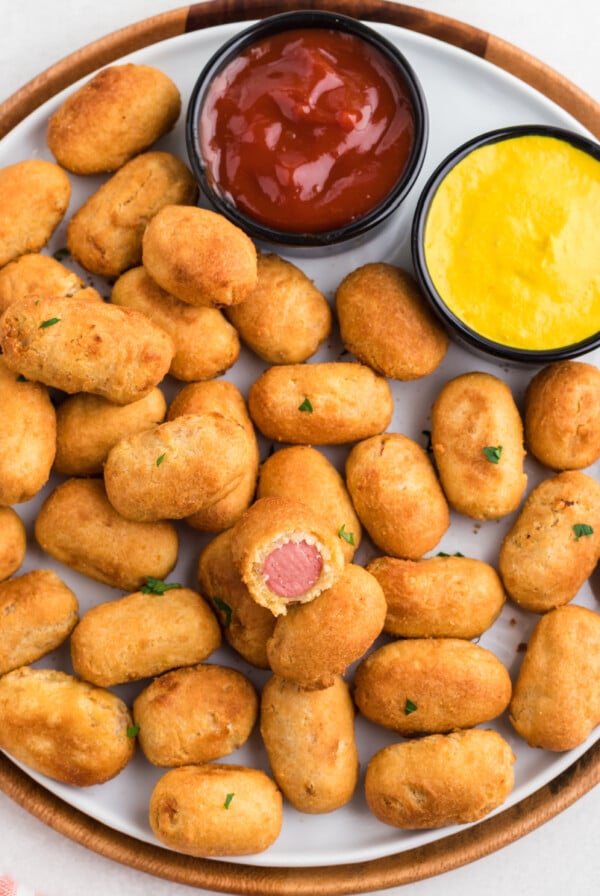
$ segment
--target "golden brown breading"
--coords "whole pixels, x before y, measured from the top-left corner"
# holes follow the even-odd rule
[[[565,471],[541,482],[528,496],[517,518],[503,539],[499,553],[499,572],[505,588],[511,599],[526,610],[541,613],[565,604],[572,600],[596,566],[600,552],[600,484],[589,475],[578,471]]]
[[[142,586],[148,577],[163,579],[171,572],[177,561],[179,541],[176,529],[171,522],[140,523],[127,520],[118,514],[109,502],[101,479],[72,478],[58,485],[48,496],[39,510],[35,524],[35,536],[41,548],[48,554],[73,569],[91,578],[122,590],[133,591]]]
[[[12,507],[0,507],[0,582],[6,580],[20,568],[25,558],[27,547],[27,534],[24,524],[19,515]]]
[[[206,601],[192,589],[175,586],[163,592],[162,588],[146,593],[142,591],[96,605],[83,614],[71,637],[71,657],[75,673],[91,683],[106,687],[158,675],[178,667],[194,665],[203,661],[220,646],[221,636],[216,617]]]
[[[382,556],[369,562],[365,568],[379,581],[385,595],[387,608],[384,630],[398,637],[449,637],[473,639],[478,637],[491,626],[502,610],[506,597],[502,583],[494,568],[481,560],[460,556],[428,557],[416,561]]]
[[[347,803],[353,795],[358,781],[359,761],[354,729],[355,712],[347,685],[341,676],[336,676],[329,687],[319,690],[305,690],[295,683],[274,674],[266,683],[262,691],[260,721],[261,732],[275,780],[292,806],[302,813],[319,814],[334,811]]]
[[[211,857],[249,855],[262,852],[274,843],[280,833],[283,821],[281,793],[270,777],[259,769],[224,763],[185,766],[168,771],[156,784],[150,797],[149,822],[155,836],[168,847],[186,855]]]
[[[267,643],[267,658],[274,673],[307,689],[329,688],[338,674],[344,674],[349,666],[363,656],[382,632],[386,609],[385,596],[376,579],[360,566],[348,563],[335,583],[311,602],[290,607],[286,615],[278,617],[272,636]]]
[[[271,611],[255,602],[233,564],[231,553],[232,530],[228,529],[215,537],[201,550],[198,563],[198,580],[200,592],[212,602],[221,622],[224,637],[228,644],[249,663],[259,668],[269,669],[266,646],[273,632],[276,620]]]
[[[181,111],[181,99],[178,88],[166,74],[151,66],[128,63],[106,67],[70,95],[50,117],[47,132],[47,143],[56,160],[69,171],[83,175],[114,171],[172,129]]]
[[[35,662],[64,642],[70,634],[79,618],[77,597],[53,571],[48,569],[37,569],[0,584],[0,617],[2,621],[0,628],[0,675],[24,665]]]
[[[365,792],[368,805],[376,817],[385,824],[404,829],[430,829],[478,821],[504,802],[514,787],[513,765],[515,757],[509,745],[496,731],[473,729],[403,742],[385,747],[372,757],[368,764],[365,781]]]
[[[359,709],[369,720],[406,736],[425,733],[445,733],[458,728],[470,728],[495,718],[505,710],[511,698],[511,680],[507,669],[492,652],[464,639],[439,638],[400,640],[382,646],[362,660],[357,670],[354,685],[354,698]]]
[[[68,176],[57,164],[40,159],[20,161],[0,169],[0,194],[2,198],[0,205],[0,268],[23,254],[37,252],[45,246],[63,218],[68,207],[71,195],[71,186]]]
[[[585,468],[600,458],[600,372],[594,365],[581,361],[560,361],[545,367],[531,379],[526,392],[524,422],[527,448],[538,460],[555,470],[568,470]]]
[[[0,432],[0,505],[6,506],[28,501],[40,491],[48,480],[54,459],[56,447],[56,415],[46,387],[39,382],[29,382],[9,368],[4,357],[0,357],[0,399],[3,416],[3,425]]]
[[[265,436],[279,442],[309,445],[327,445],[353,442],[383,431],[390,423],[393,411],[393,399],[389,383],[363,364],[342,362],[325,362],[308,364],[275,366],[268,369],[249,387],[248,400],[250,414],[258,428]]]
[[[215,664],[202,664],[170,671],[153,680],[136,698],[133,705],[134,722],[139,725],[138,742],[148,760],[157,766],[170,767],[208,762],[228,755],[244,744],[252,731],[258,714],[258,698],[254,686],[242,673],[234,669]]]
[[[61,671],[24,666],[0,677],[0,748],[33,770],[61,782],[78,787],[93,786],[112,779],[127,765],[135,752],[135,737],[130,736],[132,721],[127,705],[112,692],[93,686]]]
[[[264,360],[272,364],[302,363],[314,354],[329,335],[332,323],[332,313],[326,298],[296,265],[274,254],[259,254],[257,272],[258,278],[256,287],[243,303],[227,308],[227,317],[236,328],[245,344]]]
[[[26,253],[0,269],[0,314],[4,312],[12,302],[25,298],[36,297],[73,297],[102,302],[102,298],[95,288],[86,286],[83,280],[53,257],[39,253]]]
[[[338,536],[347,562],[351,561],[362,540],[362,527],[353,506],[343,478],[324,454],[309,446],[288,446],[272,454],[260,467],[257,494],[257,498],[274,495],[301,501],[324,518],[330,521],[331,531]]]
[[[110,305],[71,298],[21,299],[11,305],[0,318],[0,341],[7,366],[28,379],[38,381],[72,394],[79,392],[91,392],[119,404],[125,404],[142,398],[163,379],[168,371],[174,351],[172,340],[164,331],[139,312]]]
[[[385,433],[361,441],[353,447],[346,461],[346,483],[358,516],[374,543],[387,554],[416,560],[436,546],[449,526],[449,510],[444,496],[426,451],[410,438],[398,433]]]
[[[600,721],[600,616],[588,608],[573,605],[552,610],[539,620],[533,631],[518,675],[509,709],[509,718],[514,727],[530,746],[555,751],[570,750],[582,744]]]
[[[152,218],[145,231],[143,239],[143,264],[151,277],[165,290],[181,300],[193,305],[208,306],[231,306],[246,300],[257,284],[257,254],[253,243],[247,235],[223,216],[203,208],[172,205],[167,205]]]
[[[495,376],[486,373],[472,372],[455,377],[443,387],[433,405],[431,439],[435,459],[443,489],[450,504],[455,510],[472,518],[484,520],[500,518],[515,510],[518,506],[527,484],[527,477],[524,471],[523,425],[509,387]]]
[[[143,235],[149,221],[164,206],[172,204],[193,205],[197,197],[197,185],[187,166],[178,158],[170,153],[155,151],[140,155],[128,162],[86,200],[70,219],[67,230],[67,245],[74,258],[88,271],[109,278],[116,278],[125,270],[141,264]]]
[[[366,264],[348,274],[337,288],[335,300],[342,341],[346,349],[377,372],[387,377],[404,381],[417,379],[433,372],[444,358],[448,345],[447,334],[431,311],[412,276],[398,267],[382,262]]]

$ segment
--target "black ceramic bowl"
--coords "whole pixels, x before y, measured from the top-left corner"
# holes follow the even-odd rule
[[[545,364],[582,355],[600,346],[600,238],[600,205],[596,199],[600,192],[600,145],[572,131],[549,126],[530,125],[509,127],[482,134],[460,146],[439,165],[426,184],[417,203],[412,232],[412,257],[417,278],[432,307],[459,343],[478,354],[520,364]],[[489,232],[495,241],[493,252],[486,257],[510,269],[523,288],[518,295],[502,291],[501,280],[489,283],[482,276],[480,288],[464,289],[457,303],[458,279],[452,280],[452,263],[457,271],[460,258],[470,264],[469,246],[475,246],[480,232],[477,208],[485,209],[497,188],[499,201]],[[561,240],[567,269],[588,271],[586,283],[595,294],[595,300],[586,305],[581,290],[561,294],[566,300],[563,310],[566,315],[579,319],[577,338],[570,338],[560,326],[559,311],[549,309],[541,286],[537,308],[534,302],[524,314],[524,296],[529,294],[538,273],[551,269],[554,243]],[[591,177],[582,179],[596,197],[587,210],[586,232],[595,240],[591,248],[588,239],[574,239],[575,229],[567,240],[565,231],[552,224],[553,207],[561,193],[566,196],[570,183],[557,180],[556,171],[564,171],[567,178],[573,176],[573,167],[558,160],[573,147]],[[486,165],[479,150],[495,146],[499,158],[513,158],[513,169],[519,166],[532,144],[528,138],[552,138],[542,142],[543,152],[527,162],[541,177],[531,177],[522,191],[511,189],[511,183],[479,179],[476,169]],[[454,234],[452,217],[465,211],[456,171],[465,172],[468,165],[472,165],[472,180],[469,185],[472,216],[461,233],[460,248],[454,247],[448,234]],[[521,224],[530,214],[535,222],[529,228],[545,251],[538,253],[526,234],[515,250],[510,231],[527,234]],[[524,329],[512,338],[505,336],[510,327],[505,323],[513,305]],[[574,213],[581,197],[576,196],[564,202],[564,216]],[[492,334],[485,320],[486,313],[497,320],[496,331],[503,330],[501,339]],[[532,321],[527,342],[537,344],[524,344],[528,321]],[[437,214],[432,213],[432,206],[439,196]],[[479,263],[479,271],[482,275],[487,266]],[[583,264],[579,251],[588,254]],[[440,226],[442,211],[445,215],[445,224]]]
[[[348,16],[317,10],[284,13],[265,18],[245,29],[224,44],[207,63],[197,80],[188,105],[186,124],[187,150],[191,166],[203,193],[215,210],[223,214],[252,237],[265,242],[294,247],[317,247],[342,243],[367,233],[382,223],[400,204],[410,191],[422,167],[428,140],[428,115],[425,97],[417,76],[404,56],[394,45],[371,28]],[[328,29],[358,38],[384,57],[407,98],[413,121],[412,139],[405,164],[383,197],[357,216],[350,215],[323,230],[317,214],[308,224],[284,226],[279,221],[275,226],[267,219],[258,220],[236,203],[235,198],[223,189],[213,161],[209,160],[203,148],[207,143],[203,133],[207,116],[205,103],[211,87],[226,68],[256,43],[295,29]]]

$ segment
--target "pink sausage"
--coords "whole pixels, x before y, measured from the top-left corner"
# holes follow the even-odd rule
[[[295,542],[290,541],[272,551],[265,559],[263,567],[263,574],[270,590],[281,597],[293,599],[301,596],[316,583],[321,573],[323,563],[321,555],[315,545],[310,544],[305,541]]]

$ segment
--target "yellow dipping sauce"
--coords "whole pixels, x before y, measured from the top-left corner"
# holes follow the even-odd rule
[[[437,292],[452,313],[474,331],[494,342],[519,349],[550,350],[579,342],[600,331],[600,161],[565,141],[550,136],[526,135],[506,139],[475,149],[458,163],[443,180],[432,201],[425,228],[425,261]]]

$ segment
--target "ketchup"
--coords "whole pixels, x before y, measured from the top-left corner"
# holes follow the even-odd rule
[[[208,91],[201,116],[201,143],[209,177],[218,191],[244,213],[265,226],[289,232],[321,232],[343,226],[371,211],[386,197],[404,171],[414,140],[414,113],[408,90],[390,61],[368,42],[351,34],[319,27],[285,31],[256,42],[227,65],[215,78]]]

